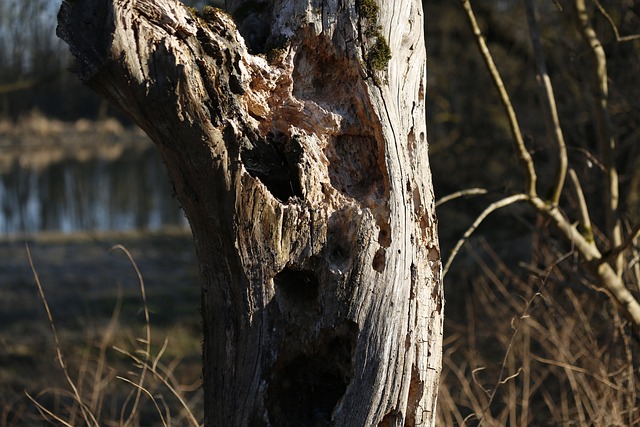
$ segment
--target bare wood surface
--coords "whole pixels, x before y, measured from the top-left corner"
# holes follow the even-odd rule
[[[204,342],[205,425],[218,426],[271,425],[406,426],[433,425],[441,358],[443,301],[433,193],[427,155],[425,120],[425,55],[420,2],[404,0],[378,5],[372,2],[344,3],[272,1],[263,8],[247,11],[231,3],[237,23],[227,13],[209,8],[199,17],[174,0],[76,0],[63,3],[58,32],[67,42],[77,60],[76,72],[89,85],[131,116],[149,135],[160,150],[192,228],[201,271]]]

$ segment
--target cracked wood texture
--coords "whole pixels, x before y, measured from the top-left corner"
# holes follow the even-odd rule
[[[83,81],[131,117],[156,142],[193,232],[200,269],[202,294],[205,424],[209,426],[433,426],[441,357],[443,302],[434,200],[427,153],[425,114],[426,66],[421,2],[414,0],[361,0],[272,0],[262,3],[228,2],[228,14],[210,7],[197,14],[175,0],[65,0],[60,8],[58,33],[69,45],[76,60],[74,71]],[[388,43],[392,55],[374,64],[381,40]]]

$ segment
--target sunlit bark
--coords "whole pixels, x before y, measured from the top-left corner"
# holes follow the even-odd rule
[[[86,83],[132,117],[155,142],[165,162],[193,231],[202,281],[205,423],[211,426],[310,426],[433,425],[441,354],[443,301],[434,202],[427,153],[425,121],[425,54],[420,1],[405,0],[379,5],[370,0],[357,3],[283,0],[230,5],[235,17],[209,7],[198,15],[174,0],[76,0],[63,3],[58,31],[77,59],[76,72]]]

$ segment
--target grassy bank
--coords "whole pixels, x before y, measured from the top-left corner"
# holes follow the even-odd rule
[[[158,413],[152,398],[140,398],[135,425],[162,425],[161,414],[173,416],[173,425],[182,415],[182,405],[162,380],[166,381],[187,399],[196,399],[190,404],[197,413],[201,406],[198,391],[201,370],[200,357],[199,287],[190,233],[182,228],[156,232],[62,234],[43,234],[36,237],[14,236],[0,242],[0,425],[37,425],[42,416],[25,392],[66,420],[79,423],[81,411],[60,366],[52,333],[28,260],[25,245],[27,241],[59,336],[61,349],[69,374],[85,404],[100,418],[100,425],[120,425],[133,408],[137,388],[126,380],[137,383],[143,374],[138,366],[148,355],[151,365],[155,360],[159,376],[146,372],[143,386],[167,407]],[[145,313],[139,278],[130,260],[121,249],[111,249],[119,244],[129,250],[143,277],[150,322],[150,346],[147,354]]]

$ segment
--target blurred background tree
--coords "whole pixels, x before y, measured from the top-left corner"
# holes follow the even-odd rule
[[[0,0],[0,36],[2,43],[0,54],[0,112],[3,117],[14,119],[32,109],[37,109],[50,116],[67,119],[77,118],[81,111],[94,119],[101,103],[93,96],[68,71],[70,56],[66,47],[55,35],[57,3],[46,0]]]
[[[49,117],[71,121],[79,118],[102,119],[114,115],[120,119],[125,119],[110,108],[106,102],[87,89],[69,70],[72,66],[71,57],[67,47],[55,34],[57,23],[56,17],[60,2],[48,0],[0,0],[0,118],[15,119],[35,109]],[[183,3],[199,7],[208,2],[201,0],[190,0]]]

